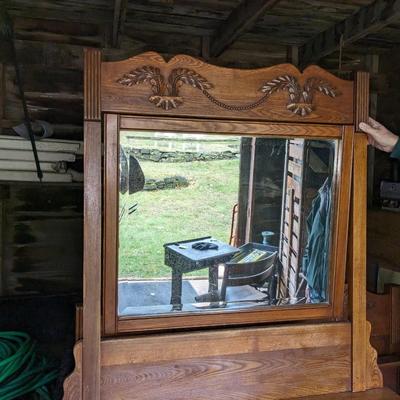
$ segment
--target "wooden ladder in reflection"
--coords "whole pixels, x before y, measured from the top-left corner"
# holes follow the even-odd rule
[[[239,207],[236,203],[233,207],[232,212],[231,227],[229,243],[232,246],[236,247],[237,245],[237,239],[238,231],[237,233],[238,223],[238,217]]]

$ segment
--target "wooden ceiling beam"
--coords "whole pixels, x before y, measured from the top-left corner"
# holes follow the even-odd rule
[[[275,6],[280,0],[242,0],[238,7],[233,10],[225,22],[219,28],[213,38],[211,45],[210,53],[211,57],[217,57],[241,35],[245,32],[252,28],[258,19],[263,16],[265,12]]]
[[[115,0],[114,7],[113,25],[112,32],[112,44],[111,42],[113,48],[119,47],[120,43],[120,38],[123,31],[126,18],[127,6],[128,0]]]
[[[324,57],[330,54],[339,48],[341,41],[343,45],[352,43],[372,33],[376,32],[395,21],[400,19],[400,0],[377,0],[366,6],[361,7],[359,11],[316,36],[300,48],[300,64],[303,67]]]
[[[8,10],[11,16],[13,17],[42,19],[66,22],[88,23],[95,24],[109,24],[112,18],[112,9],[104,9],[89,7],[87,7],[84,2],[81,8],[70,8],[66,6],[63,8],[55,2],[55,8],[51,2],[49,7],[41,6],[26,0],[16,0],[8,3]]]

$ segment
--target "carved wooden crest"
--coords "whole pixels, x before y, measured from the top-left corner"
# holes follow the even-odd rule
[[[184,68],[177,68],[172,70],[167,79],[163,76],[159,68],[150,65],[146,65],[135,69],[125,74],[117,80],[119,84],[130,87],[134,85],[145,83],[150,84],[153,94],[149,97],[149,101],[158,107],[168,110],[179,107],[184,103],[184,99],[179,95],[179,89],[183,84],[187,84],[199,90],[213,103],[222,108],[233,111],[245,111],[258,107],[267,100],[270,96],[279,91],[288,91],[289,100],[286,106],[289,111],[300,116],[304,116],[308,115],[315,109],[314,94],[318,92],[330,97],[335,98],[341,93],[327,81],[316,77],[311,77],[307,79],[303,87],[299,83],[296,77],[289,75],[285,75],[279,76],[265,83],[259,90],[265,94],[260,98],[252,103],[241,105],[233,105],[225,103],[219,100],[212,95],[209,90],[214,88],[214,85],[201,75],[192,69]]]
[[[299,83],[295,77],[288,75],[280,76],[264,84],[261,91],[269,95],[280,90],[287,90],[289,94],[289,101],[287,105],[287,109],[296,114],[303,116],[310,114],[313,110],[315,106],[314,101],[314,94],[318,91],[325,95],[329,96],[333,98],[341,94],[328,82],[319,78],[313,77],[307,79],[303,87]]]
[[[166,80],[161,73],[159,68],[147,65],[136,69],[126,74],[116,82],[126,86],[130,86],[142,83],[150,83],[153,93],[149,98],[149,101],[157,106],[165,109],[166,110],[180,106],[183,102],[183,98],[179,96],[179,87],[185,84],[187,84],[204,92],[204,91],[213,87],[213,85],[200,75],[193,70],[185,68],[174,69],[170,74]]]

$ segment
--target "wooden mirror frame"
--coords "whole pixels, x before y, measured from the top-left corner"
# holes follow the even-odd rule
[[[255,70],[234,70],[212,66],[188,56],[176,56],[167,63],[161,56],[155,53],[146,53],[123,61],[101,63],[101,110],[103,114],[104,147],[105,151],[104,165],[103,320],[103,335],[112,336],[118,334],[156,330],[251,324],[258,323],[301,320],[341,320],[343,313],[343,306],[351,175],[351,164],[354,134],[353,121],[354,83],[342,80],[315,66],[311,66],[301,73],[294,66],[287,64]],[[231,134],[244,136],[293,137],[316,139],[339,139],[334,175],[335,189],[334,215],[329,277],[329,303],[267,307],[255,307],[251,309],[226,312],[176,313],[153,316],[130,316],[118,317],[117,312],[118,282],[118,152],[119,134],[120,130],[152,130],[183,133]]]
[[[104,118],[105,175],[104,184],[104,249],[103,313],[104,334],[108,336],[152,330],[162,330],[250,324],[273,322],[310,320],[341,320],[343,315],[343,307],[346,255],[351,177],[351,163],[353,143],[353,127],[334,125],[312,125],[268,123],[246,123],[243,130],[243,122],[233,120],[213,121],[200,119],[194,120],[175,119],[171,121],[164,117],[129,116],[105,113]],[[331,253],[329,268],[329,299],[327,303],[261,307],[235,311],[213,310],[196,313],[181,312],[149,316],[117,316],[118,302],[118,189],[119,131],[126,130],[151,130],[183,133],[196,132],[218,134],[234,134],[243,136],[254,135],[258,137],[279,137],[288,136],[315,139],[337,139],[338,143],[333,181],[335,189],[333,206],[334,214]]]
[[[368,120],[368,73],[357,73],[355,82],[342,80],[315,66],[309,67],[302,73],[289,64],[254,70],[235,70],[212,66],[188,56],[176,56],[167,63],[157,53],[147,53],[119,62],[102,62],[100,50],[86,49],[85,57],[85,186],[83,346],[77,345],[75,357],[78,363],[74,375],[66,384],[71,385],[79,374],[82,380],[79,385],[83,399],[98,399],[100,391],[100,370],[102,274],[102,242],[113,232],[107,224],[113,219],[106,211],[115,212],[115,204],[107,210],[107,205],[117,193],[105,192],[105,223],[104,236],[102,229],[103,194],[102,181],[102,123],[107,131],[106,138],[116,140],[119,128],[174,130],[201,132],[242,133],[261,135],[269,132],[277,136],[284,136],[288,127],[297,127],[300,136],[343,138],[340,154],[342,176],[337,205],[344,211],[336,214],[338,226],[347,226],[350,203],[351,177],[362,177],[361,181],[353,180],[351,229],[348,276],[349,283],[352,336],[352,390],[357,391],[381,385],[381,377],[376,367],[376,360],[368,346],[368,329],[365,317],[365,195],[355,196],[356,191],[365,189],[366,142],[364,136],[356,133],[359,122]],[[342,319],[343,305],[345,261],[336,270],[332,307],[315,307],[306,318]],[[295,89],[309,86],[306,91],[317,88],[310,102],[298,90],[290,100],[301,104],[288,106],[288,86],[281,83],[291,79]],[[112,335],[136,331],[133,325],[117,327],[116,320],[105,317],[104,334]],[[240,319],[245,313],[237,312],[240,317],[224,323],[240,324],[259,323],[273,318],[260,321],[260,311],[248,312],[248,319]],[[188,76],[179,78],[182,83],[173,90],[162,77],[176,73],[177,69]],[[109,172],[107,166],[117,162],[115,151],[106,156],[105,185],[110,177],[108,173],[114,174],[114,191],[116,190],[115,167]],[[345,259],[347,240],[336,233],[336,256]],[[106,266],[104,279],[105,299],[110,299],[108,271]],[[361,159],[352,171],[353,144]],[[138,76],[147,72],[159,76],[156,81]],[[290,319],[277,316],[276,321],[300,319],[292,314]],[[148,329],[167,328],[151,323]],[[270,82],[275,81],[281,90],[271,88]],[[201,314],[182,318],[202,319]],[[338,325],[338,329],[347,329],[347,325]],[[202,326],[210,326],[209,320]],[[103,346],[115,346],[109,342]],[[185,327],[194,325],[190,321]],[[107,304],[103,312],[107,314]]]

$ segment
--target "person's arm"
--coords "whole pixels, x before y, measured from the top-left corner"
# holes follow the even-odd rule
[[[391,157],[394,158],[399,158],[400,160],[400,137],[397,141],[396,146],[395,144],[394,148],[391,153]]]
[[[370,118],[368,123],[360,123],[360,129],[368,135],[368,143],[380,150],[391,153],[391,157],[396,158],[400,158],[400,140],[398,136],[394,134],[378,122],[371,118]]]

